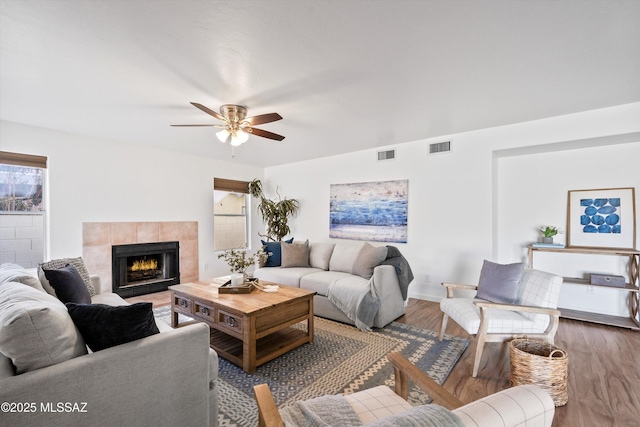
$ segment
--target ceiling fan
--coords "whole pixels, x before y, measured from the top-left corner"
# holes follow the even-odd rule
[[[239,105],[225,104],[220,107],[220,114],[199,103],[191,102],[192,105],[217,119],[226,122],[223,124],[202,124],[180,125],[170,125],[176,127],[213,126],[223,129],[216,133],[217,138],[225,144],[229,140],[232,146],[239,146],[248,140],[250,134],[275,140],[281,141],[286,137],[274,133],[253,127],[253,126],[272,122],[283,119],[278,113],[263,114],[251,117],[246,117],[247,113],[247,108]]]

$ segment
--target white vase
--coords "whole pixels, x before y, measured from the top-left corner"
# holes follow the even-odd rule
[[[245,280],[245,274],[241,273],[231,274],[231,285],[234,286],[240,286],[244,284]]]

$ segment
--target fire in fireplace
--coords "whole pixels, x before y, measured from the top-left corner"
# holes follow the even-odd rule
[[[123,297],[128,297],[166,290],[171,285],[180,283],[179,276],[179,242],[160,242],[154,243],[119,245],[112,246],[113,291]]]

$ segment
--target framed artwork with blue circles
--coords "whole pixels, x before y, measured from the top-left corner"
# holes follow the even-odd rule
[[[585,190],[573,190],[568,192],[568,205],[567,246],[576,247],[588,247],[630,249],[636,249],[636,227],[635,188],[620,188]]]

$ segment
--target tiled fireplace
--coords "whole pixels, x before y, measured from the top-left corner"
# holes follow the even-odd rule
[[[96,274],[100,276],[103,292],[115,291],[113,284],[113,265],[112,258],[113,248],[122,245],[168,242],[177,242],[178,246],[177,269],[176,273],[179,278],[179,282],[185,283],[198,280],[198,223],[194,221],[184,222],[98,222],[83,223],[83,258],[90,274]],[[155,286],[147,286],[150,293],[159,290]],[[162,263],[166,262],[162,257]],[[132,295],[122,295],[126,297]]]
[[[124,298],[167,290],[169,285],[180,284],[179,251],[179,242],[171,242],[143,243],[119,245],[112,245],[112,283],[113,291]]]

